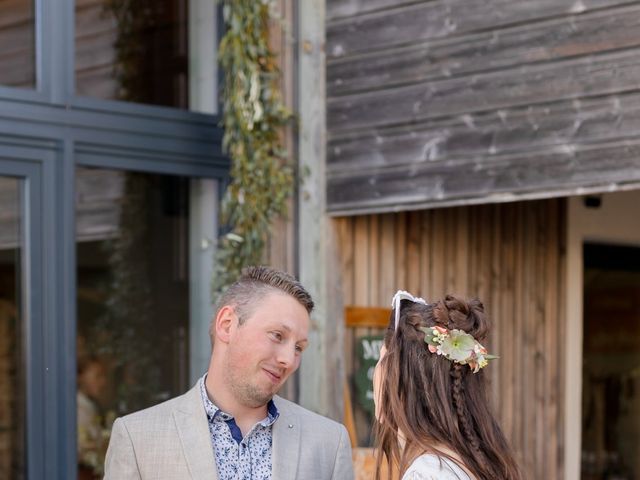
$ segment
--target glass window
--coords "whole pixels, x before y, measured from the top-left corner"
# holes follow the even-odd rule
[[[79,168],[76,177],[77,292],[78,332],[77,339],[78,359],[78,376],[77,405],[79,479],[102,478],[104,456],[111,425],[115,417],[150,406],[182,393],[190,387],[189,368],[189,178],[112,170]]]
[[[640,446],[640,247],[633,247],[587,244],[584,249],[584,310],[582,437],[582,479],[632,479],[640,477],[640,458],[637,453]]]
[[[10,480],[21,480],[25,478],[25,399],[23,351],[23,337],[21,317],[21,213],[19,190],[19,180],[0,176],[0,478]]]
[[[35,88],[35,53],[34,30],[34,17],[33,0],[0,0],[0,85],[28,88]]]
[[[188,0],[144,0],[135,2],[119,0],[76,0],[75,17],[76,52],[75,73],[77,94],[84,96],[182,108],[188,108]]]

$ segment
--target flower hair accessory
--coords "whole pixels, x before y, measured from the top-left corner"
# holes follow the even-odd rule
[[[400,304],[402,300],[409,300],[415,303],[420,303],[425,305],[429,305],[423,298],[415,297],[408,292],[402,290],[398,290],[394,296],[392,300],[392,307],[395,313],[395,325],[394,329],[397,330],[399,322],[400,314]]]
[[[489,360],[498,359],[498,356],[488,354],[486,348],[479,343],[473,336],[461,330],[457,329],[449,330],[439,326],[421,328],[425,333],[425,340],[431,353],[435,353],[442,356],[455,363],[462,365],[469,365],[474,374],[487,365]]]

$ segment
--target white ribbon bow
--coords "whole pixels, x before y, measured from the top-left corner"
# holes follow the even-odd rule
[[[392,300],[392,308],[394,309],[395,317],[395,329],[397,330],[398,325],[400,316],[400,302],[403,300],[409,300],[415,303],[420,303],[425,305],[429,305],[424,299],[419,297],[415,297],[407,291],[398,290],[394,296]]]

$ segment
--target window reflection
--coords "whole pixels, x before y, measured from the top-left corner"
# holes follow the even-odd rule
[[[25,448],[24,383],[23,344],[21,317],[20,287],[21,281],[21,253],[19,187],[19,180],[0,177],[0,396],[0,478],[8,480],[21,480],[25,478]]]
[[[187,0],[142,0],[133,2],[124,0],[76,0],[76,87],[78,94],[103,99],[114,99],[149,104],[187,108],[188,96]]]
[[[35,88],[35,62],[34,21],[33,0],[0,0],[0,84],[13,87]]]
[[[111,425],[115,417],[152,405],[181,393],[188,388],[188,330],[189,326],[188,253],[188,180],[180,177],[96,169],[78,169],[76,185],[78,310],[78,443],[79,479],[102,478],[104,457]]]

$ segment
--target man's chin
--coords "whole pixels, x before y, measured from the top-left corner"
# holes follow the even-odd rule
[[[258,392],[254,392],[251,399],[254,407],[256,408],[258,407],[265,406],[277,393],[280,389],[282,385],[272,386],[268,388]]]

